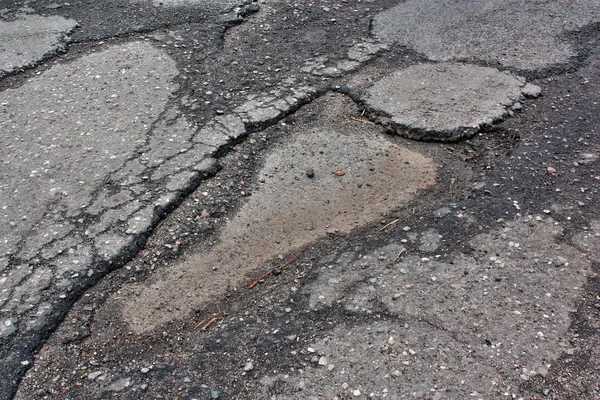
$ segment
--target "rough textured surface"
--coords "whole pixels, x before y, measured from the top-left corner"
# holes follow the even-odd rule
[[[36,15],[25,15],[14,21],[7,22],[0,20],[0,64],[0,78],[21,68],[29,67],[65,48],[65,38],[77,25],[76,21],[57,16],[44,17]]]
[[[366,254],[345,253],[327,256],[321,261],[318,279],[303,289],[310,297],[310,305],[315,311],[337,306],[357,315],[371,313],[376,309],[387,316],[385,323],[336,328],[322,340],[310,346],[326,356],[336,368],[331,373],[313,367],[301,376],[307,390],[302,394],[329,397],[355,389],[381,396],[416,398],[440,391],[449,398],[462,398],[473,393],[488,399],[508,391],[519,381],[529,379],[554,362],[570,344],[564,339],[569,325],[569,318],[590,272],[590,262],[580,250],[557,242],[564,230],[550,218],[528,217],[505,224],[493,232],[475,237],[471,242],[473,254],[436,254],[435,248],[429,257],[408,256],[394,262],[399,252],[405,254],[408,244],[393,243]],[[420,238],[414,238],[415,244],[428,242],[425,231]],[[379,370],[377,382],[372,380],[371,368]],[[369,341],[355,340],[366,330]],[[357,363],[366,367],[364,371],[352,369]],[[343,391],[343,382],[351,382],[351,387]]]
[[[5,175],[2,184],[1,201],[3,205],[0,253],[26,260],[34,256],[38,250],[50,243],[56,244],[74,230],[77,219],[85,216],[85,208],[90,207],[96,215],[102,208],[94,199],[94,194],[145,144],[153,122],[163,114],[170,95],[176,88],[171,78],[178,73],[172,60],[148,44],[133,43],[111,48],[104,52],[88,56],[74,64],[55,67],[23,87],[4,93],[0,125],[6,134],[2,138],[3,160]],[[184,139],[175,150],[190,147],[184,142],[193,132],[192,127],[184,126],[157,130],[153,140],[160,136]],[[128,189],[109,195],[114,205],[127,204]],[[35,201],[22,202],[21,192],[35,193]],[[30,243],[19,252],[19,242]],[[169,147],[162,146],[160,152],[169,152]],[[156,73],[156,68],[163,69],[162,73]],[[108,200],[105,193],[101,201]],[[146,60],[153,60],[152,66]]]
[[[364,99],[366,106],[373,112],[389,116],[391,120],[391,127],[401,135],[416,139],[433,140],[456,140],[473,135],[483,126],[488,126],[508,115],[507,106],[514,104],[521,96],[521,87],[524,83],[522,79],[495,69],[468,65],[443,63],[441,64],[418,64],[396,72],[376,82],[367,92]]]
[[[123,315],[135,332],[140,333],[189,314],[192,310],[206,308],[212,298],[223,296],[230,290],[239,288],[265,264],[277,258],[281,254],[290,254],[328,234],[343,234],[362,226],[411,201],[419,191],[432,185],[435,181],[436,169],[429,158],[395,145],[366,128],[340,132],[331,121],[343,117],[343,99],[338,99],[331,108],[337,110],[330,117],[305,127],[267,156],[263,167],[258,173],[260,182],[257,189],[222,231],[220,241],[211,249],[191,256],[184,262],[173,266],[144,285],[133,289]]]
[[[93,176],[84,183],[70,179],[67,193],[18,245],[18,255],[0,255],[0,396],[10,400],[19,386],[17,399],[160,398],[326,398],[394,398],[450,399],[455,398],[591,399],[600,398],[600,312],[598,275],[567,277],[566,265],[544,269],[544,263],[565,256],[597,272],[600,171],[598,152],[600,54],[597,25],[586,25],[572,32],[567,21],[595,21],[596,12],[577,12],[598,2],[555,1],[453,2],[378,0],[337,2],[277,0],[239,1],[240,8],[227,1],[167,2],[107,0],[96,2],[41,0],[27,3],[5,2],[0,7],[0,20],[13,21],[21,14],[58,15],[81,24],[71,35],[67,52],[0,79],[0,98],[27,87],[60,64],[65,72],[91,54],[113,55],[112,47],[140,41],[171,61],[140,58],[141,69],[159,67],[147,83],[167,82],[174,87],[159,117],[148,117],[146,139],[91,195],[89,205],[78,211],[70,204],[85,203],[86,183],[98,183]],[[250,291],[246,285],[295,256],[288,235],[273,233],[273,243],[252,247],[251,238],[268,236],[245,208],[275,184],[268,175],[259,176],[267,159],[295,139],[315,132],[341,142],[347,136],[397,144],[435,163],[435,184],[365,226],[349,230],[325,229],[297,259]],[[384,77],[425,61],[431,54],[417,49],[420,43],[454,60],[472,52],[467,62],[515,72],[532,82],[521,90],[525,98],[507,106],[510,117],[466,140],[449,143],[409,141],[372,124],[389,122],[347,99],[337,103],[344,113],[328,110],[331,92],[347,93],[353,99]],[[163,276],[170,282],[165,304],[155,304],[168,322],[138,334],[120,316],[138,292]],[[240,272],[250,263],[257,269],[248,276],[225,276],[223,258],[197,259],[198,270],[213,265],[192,284],[185,273],[177,283],[168,269],[222,248],[224,231],[242,244],[229,253],[254,262],[233,266]],[[388,21],[390,29],[414,25],[398,42],[370,38],[371,20],[395,7],[421,7],[422,17]],[[321,176],[314,166],[295,176],[289,167],[310,156],[293,153],[280,170],[299,180],[277,182],[301,199],[301,187]],[[130,112],[118,116],[118,101],[107,97],[93,79],[89,85],[102,101],[110,100],[114,109],[97,106],[118,120],[139,116]],[[85,145],[60,153],[83,161],[76,167],[86,169]],[[352,210],[375,207],[396,188],[387,187],[379,198],[361,197],[367,204]],[[279,218],[276,207],[254,208],[255,219]],[[26,189],[30,171],[37,170],[36,157],[23,163],[22,182]],[[197,283],[191,302],[170,301]],[[353,168],[344,166],[334,178],[356,180]],[[56,90],[69,90],[69,76],[57,77]],[[355,221],[346,215],[323,215],[320,220]],[[96,112],[72,108],[84,120]],[[239,285],[223,291],[221,277]],[[23,203],[38,200],[25,191],[20,192]],[[346,204],[355,204],[331,179]],[[281,221],[313,217],[289,213]],[[15,113],[0,107],[3,123]],[[55,142],[38,142],[36,155]],[[534,255],[537,248],[553,259],[545,261]],[[409,164],[398,170],[405,176],[414,173]],[[279,224],[284,233],[295,232],[289,224]],[[367,172],[377,182],[377,164]],[[44,235],[62,237],[44,244]],[[386,151],[374,156],[385,164]],[[27,225],[18,214],[11,222]],[[195,302],[189,313],[180,307]],[[206,326],[213,313],[220,317]],[[563,287],[573,280],[578,288]],[[66,210],[56,217],[54,207]]]
[[[599,0],[579,1],[568,1],[556,0],[540,2],[532,1],[491,1],[469,0],[464,1],[442,0],[409,0],[376,15],[373,22],[373,33],[385,42],[403,44],[433,60],[440,61],[458,60],[471,61],[479,60],[494,64],[528,70],[544,68],[567,62],[576,55],[576,51],[564,37],[567,32],[579,31],[583,26],[600,21],[600,4]]]

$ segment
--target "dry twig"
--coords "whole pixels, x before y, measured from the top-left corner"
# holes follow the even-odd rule
[[[384,226],[385,227],[383,227],[379,230],[382,231],[389,227],[390,226],[400,221],[400,219],[395,219],[397,220],[392,221]]]
[[[278,269],[282,270],[293,262],[306,250],[307,246],[303,248],[297,253],[297,254],[288,261],[277,268]],[[259,279],[252,283],[249,287],[249,289],[252,289],[260,283],[267,277],[272,274],[273,270],[271,270],[262,275]]]
[[[392,261],[392,262],[396,262],[400,257],[406,250],[407,249],[402,249],[398,254]]]
[[[206,323],[212,318],[216,318],[219,314],[215,313],[213,313],[210,317],[206,318],[197,324],[196,325],[194,328],[194,330],[196,330],[201,326]]]
[[[214,323],[223,319],[222,317],[213,317],[199,330],[204,331],[206,331],[208,327]]]
[[[351,117],[352,120],[360,122],[367,124],[373,125],[377,125],[377,124],[365,119],[353,117]]]

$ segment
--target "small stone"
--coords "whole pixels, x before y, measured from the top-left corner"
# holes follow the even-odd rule
[[[544,388],[543,390],[543,394],[544,396],[548,396],[550,394],[550,390],[548,388]]]
[[[106,387],[105,391],[110,391],[119,392],[130,386],[131,382],[131,378],[122,378],[113,382],[113,383]]]
[[[144,367],[140,369],[141,373],[145,374],[149,372],[149,368]]]
[[[347,383],[343,383],[342,386],[343,389],[347,389],[349,386],[349,384]]]
[[[556,169],[552,167],[548,167],[547,170],[548,173],[552,174],[556,174],[557,172],[557,170]]]
[[[307,351],[311,353],[314,353],[316,350],[314,348],[310,347],[306,349],[308,350]]]
[[[538,372],[542,377],[546,377],[548,373],[548,369],[544,367],[540,367],[538,368]]]
[[[88,374],[87,378],[92,381],[99,377],[104,372],[100,371],[98,371]]]
[[[21,365],[26,366],[30,364],[30,362],[26,360],[27,361],[21,361],[20,363]]]
[[[357,397],[360,396],[361,396],[361,391],[357,389],[353,391],[353,395]]]
[[[328,362],[327,358],[323,356],[324,357],[320,357],[318,361],[318,364],[324,366],[328,364]]]
[[[327,367],[328,371],[332,371],[335,367],[335,365],[331,364],[327,365]]]
[[[541,89],[539,86],[529,83],[528,82],[521,90],[522,94],[527,97],[530,97],[535,98],[540,96],[541,94]]]
[[[398,370],[394,370],[392,373],[393,376],[397,377],[401,376],[401,372]]]
[[[253,363],[250,361],[249,361],[244,365],[243,370],[246,372],[252,371],[254,367]]]
[[[148,385],[144,383],[145,384],[140,385],[140,389],[145,391],[148,387]]]
[[[345,169],[341,169],[343,170],[336,171],[336,175],[338,176],[342,176],[346,175],[347,171]]]
[[[219,399],[220,397],[220,392],[218,390],[212,389],[211,392],[211,398],[214,399]]]
[[[522,109],[523,108],[520,102],[515,102],[511,107],[512,110],[514,111],[518,111]]]
[[[315,174],[313,169],[312,168],[308,168],[306,172],[306,176],[309,178],[313,178]]]

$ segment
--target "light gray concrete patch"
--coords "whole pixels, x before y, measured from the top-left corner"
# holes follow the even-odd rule
[[[449,63],[441,64],[418,64],[403,70],[399,70],[375,83],[367,92],[364,99],[365,104],[372,112],[389,116],[391,127],[404,136],[417,139],[450,141],[475,134],[483,126],[490,125],[508,114],[507,107],[515,103],[522,96],[521,89],[524,83],[523,79],[491,68]]]
[[[150,178],[150,179],[155,181],[180,172],[186,169],[193,169],[198,165],[211,156],[216,150],[216,148],[201,144],[197,144],[188,151],[181,152],[176,156],[166,161],[154,171]],[[190,186],[179,186],[169,190],[186,190]]]
[[[475,362],[475,354],[493,356],[494,351],[486,351],[480,346],[473,348],[448,332],[436,329],[424,321],[405,322],[400,321],[376,321],[349,326],[344,324],[336,327],[323,339],[307,344],[317,354],[323,354],[328,363],[327,367],[307,364],[301,375],[285,374],[262,377],[262,383],[268,387],[284,386],[290,388],[285,395],[271,397],[276,400],[295,399],[340,398],[438,399],[489,398],[473,396],[473,392],[481,394],[480,390],[494,385],[488,377],[498,375],[492,363]],[[458,381],[457,377],[465,378]]]
[[[3,91],[0,106],[0,158],[3,174],[0,186],[0,265],[3,269],[0,278],[0,303],[3,317],[0,340],[31,341],[54,321],[57,310],[48,304],[66,301],[75,286],[84,285],[108,264],[123,262],[142,237],[148,234],[159,215],[181,197],[181,191],[190,189],[197,179],[216,169],[214,160],[209,157],[216,149],[191,141],[197,129],[178,109],[169,105],[178,86],[173,82],[178,73],[174,60],[147,42],[134,42],[110,47],[66,64],[58,64],[18,88]],[[219,120],[219,127],[232,129],[230,140],[241,133],[239,117]],[[150,186],[153,172],[164,177],[179,172],[179,176]],[[4,358],[2,364],[15,362]],[[36,334],[26,337],[28,330]]]
[[[245,125],[237,114],[228,114],[221,116],[217,116],[205,124],[203,128],[199,130],[193,138],[194,142],[205,144],[218,149],[230,142],[232,139],[236,139],[246,133]]]
[[[439,243],[442,237],[437,230],[432,228],[433,229],[429,229],[421,234],[420,241],[419,250],[423,252],[433,252],[437,250],[439,246]]]
[[[35,15],[24,15],[12,22],[0,21],[0,78],[21,68],[29,67],[65,48],[66,37],[77,25],[76,21],[58,16],[50,16],[46,17]]]
[[[0,229],[0,254],[14,253],[21,237],[30,237],[38,231],[43,239],[54,232],[42,233],[39,227],[50,221],[52,230],[59,226],[56,218],[62,211],[74,216],[80,214],[90,202],[96,189],[104,184],[106,177],[114,174],[145,140],[152,122],[159,117],[175,87],[172,82],[172,76],[177,74],[174,62],[160,51],[145,43],[132,43],[107,49],[103,52],[89,55],[72,64],[56,66],[20,88],[4,92],[0,125],[5,133],[0,139],[2,143],[5,178],[0,185],[0,201],[3,207]],[[36,193],[25,202],[21,193]]]
[[[173,120],[163,119],[152,129],[152,134],[148,142],[148,149],[140,156],[140,160],[144,162],[147,167],[155,167],[160,165],[167,160],[182,152],[188,151],[192,146],[190,140],[196,129],[185,117],[176,117]]]
[[[410,0],[377,14],[373,22],[373,33],[383,41],[407,46],[435,61],[448,61],[452,60],[471,61],[478,60],[510,67],[532,70],[568,62],[577,52],[562,36],[567,32],[580,30],[585,25],[600,21],[600,2],[596,0],[574,1],[554,0],[541,2],[530,0],[487,1],[473,0],[456,1],[450,0]]]
[[[345,59],[338,60],[335,64],[325,56],[321,56],[311,59],[306,60],[305,64],[301,69],[301,71],[317,76],[332,77],[336,77],[340,76],[345,72],[350,72],[355,70],[362,64],[372,59],[380,51],[388,49],[388,44],[377,42],[371,39],[368,39],[363,42],[357,44],[351,47],[348,51]]]

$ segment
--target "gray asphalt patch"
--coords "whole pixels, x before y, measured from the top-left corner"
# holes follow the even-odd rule
[[[341,306],[349,313],[366,316],[378,313],[382,304],[388,317],[387,321],[337,327],[306,349],[327,359],[325,364],[307,366],[303,374],[264,378],[264,384],[271,387],[276,383],[303,388],[302,397],[332,397],[341,393],[348,397],[357,390],[367,395],[373,393],[375,398],[451,398],[512,396],[519,382],[547,372],[550,365],[571,346],[565,339],[570,317],[591,270],[586,254],[575,248],[557,242],[565,230],[550,218],[527,216],[508,223],[500,222],[498,228],[489,233],[479,235],[472,240],[474,255],[435,253],[435,246],[430,246],[432,231],[426,231],[419,235],[407,232],[405,240],[397,241],[366,254],[345,253],[328,255],[321,260],[318,279],[302,290],[310,297],[310,306],[314,311]],[[421,257],[406,254],[406,246],[429,244],[433,256]],[[452,240],[437,234],[438,240]]]
[[[66,37],[77,25],[76,21],[58,16],[50,16],[46,17],[35,15],[27,15],[10,22],[0,21],[0,67],[0,78],[21,68],[33,66],[39,62],[65,48]]]
[[[367,90],[364,101],[371,111],[389,117],[391,127],[404,136],[415,139],[444,140],[456,140],[466,136],[471,136],[484,127],[500,120],[509,114],[508,108],[522,98],[521,88],[524,84],[524,79],[491,68],[457,64],[441,63],[443,64],[419,64],[396,72],[380,80]]]
[[[470,0],[462,1],[440,0],[408,1],[376,15],[373,22],[373,33],[383,41],[407,46],[424,55],[430,60],[443,61],[457,60],[464,61],[480,61],[527,70],[546,68],[554,64],[564,64],[576,55],[576,50],[562,37],[568,32],[577,32],[586,25],[600,21],[600,4],[597,0],[583,1],[567,1],[557,0],[541,2],[533,1],[488,1]]]

